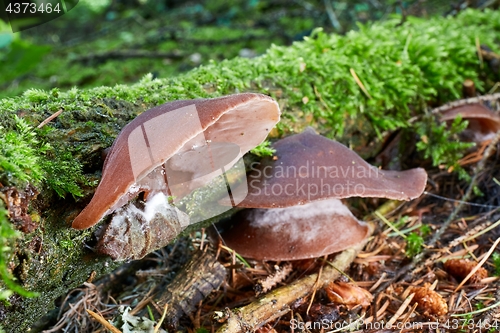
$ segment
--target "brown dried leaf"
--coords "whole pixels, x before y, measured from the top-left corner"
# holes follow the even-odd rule
[[[325,288],[328,298],[333,302],[343,304],[349,306],[362,305],[364,308],[370,305],[373,299],[373,295],[369,292],[362,288],[350,283],[340,282],[332,282]]]
[[[452,259],[445,262],[444,265],[445,270],[452,276],[461,281],[476,267],[477,263],[473,261],[471,261],[464,259]],[[471,284],[479,283],[484,278],[488,277],[488,273],[485,269],[481,267],[473,274],[469,280]]]
[[[440,316],[444,315],[448,313],[448,307],[446,302],[440,294],[435,291],[430,289],[430,283],[425,283],[424,287],[413,287],[410,292],[415,293],[411,304],[418,304],[418,309],[426,315],[431,315]]]

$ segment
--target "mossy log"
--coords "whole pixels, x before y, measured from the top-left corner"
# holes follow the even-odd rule
[[[418,122],[408,123],[408,118],[425,113],[427,103],[440,103],[459,97],[464,79],[473,79],[478,90],[484,92],[496,80],[495,73],[482,66],[476,54],[476,40],[487,45],[498,55],[500,49],[495,39],[500,33],[500,13],[493,11],[466,11],[455,18],[411,19],[401,25],[397,19],[364,27],[345,36],[327,35],[317,29],[309,39],[288,47],[272,46],[264,56],[253,59],[238,58],[202,67],[178,77],[166,79],[154,79],[149,75],[135,85],[96,88],[87,90],[51,91],[29,90],[19,97],[0,100],[0,242],[0,277],[6,282],[0,282],[0,297],[12,288],[11,276],[25,289],[38,292],[39,297],[27,298],[15,294],[9,297],[9,305],[0,305],[0,323],[8,333],[27,331],[37,319],[54,307],[58,297],[91,277],[108,273],[119,265],[108,258],[95,255],[91,248],[95,241],[92,234],[95,229],[77,231],[69,228],[73,219],[89,201],[100,178],[103,150],[110,146],[122,127],[139,114],[151,107],[171,100],[218,96],[238,92],[251,91],[269,94],[278,100],[284,113],[275,135],[296,131],[312,123],[320,133],[337,138],[364,153],[377,151],[368,142],[381,142],[383,132],[400,127],[418,126]],[[59,115],[43,126],[43,121],[60,111]],[[13,228],[20,230],[17,235],[12,233]]]

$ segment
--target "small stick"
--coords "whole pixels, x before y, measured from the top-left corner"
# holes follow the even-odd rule
[[[391,301],[387,300],[386,301],[382,306],[376,313],[376,318],[378,318],[382,316],[389,306]]]
[[[410,317],[414,312],[416,308],[418,305],[418,303],[415,303],[411,309],[408,313],[403,320],[403,322],[401,324],[401,331],[400,329],[399,333],[402,333],[404,328],[405,328],[405,325],[408,321]]]
[[[410,303],[413,298],[415,294],[413,293],[408,296],[399,308],[391,319],[386,323],[386,327],[392,327],[392,326],[396,321],[404,312]]]
[[[37,128],[41,128],[55,118],[60,115],[63,111],[63,109],[61,109],[59,110],[47,118],[38,125]]]
[[[342,29],[342,27],[339,21],[331,3],[330,0],[324,0],[325,9],[332,25],[337,31],[341,31]]]
[[[316,294],[317,290],[319,286],[319,283],[323,269],[324,265],[324,261],[323,261],[318,272],[316,281],[313,287],[313,291],[311,297],[311,299],[306,311],[306,314],[309,315],[309,312],[312,305],[314,301],[314,298]],[[327,258],[326,254],[323,259],[326,260],[326,256]]]
[[[500,100],[500,93],[494,93],[496,94],[484,95],[470,98],[458,100],[445,104],[437,108],[431,110],[430,113],[433,114],[437,114],[439,113],[450,109],[456,107],[469,104],[475,104],[477,103],[482,104],[485,102],[489,102],[497,100]],[[413,122],[413,118],[409,120]],[[418,117],[413,117],[416,118]]]
[[[122,332],[111,324],[106,320],[99,314],[87,309],[87,313],[90,315],[97,321],[107,329],[111,331],[113,333],[122,333]]]
[[[464,97],[469,98],[473,97],[476,95],[476,91],[474,81],[470,80],[471,79],[466,79],[463,83],[463,93]]]
[[[155,295],[150,295],[152,291],[152,289],[147,293],[149,294],[145,295],[143,299],[137,304],[133,310],[129,311],[130,316],[131,315],[134,315],[144,308],[147,304],[153,300]]]
[[[490,102],[500,100],[500,93],[496,93],[492,94],[483,95],[454,101],[433,109],[429,112],[433,115],[441,113],[452,108],[470,104],[483,104],[486,102]],[[414,116],[407,121],[412,124],[423,116]],[[491,90],[494,91],[494,89]]]
[[[159,321],[155,327],[154,329],[154,333],[158,333],[165,318],[167,311],[168,307],[168,303],[166,303],[164,307],[164,309],[161,317]]]
[[[353,77],[360,88],[365,94],[369,99],[372,99],[371,95],[370,95],[365,87],[357,75],[353,68],[350,68],[350,72]]]

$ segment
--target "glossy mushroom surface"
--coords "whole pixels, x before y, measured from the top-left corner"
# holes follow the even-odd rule
[[[424,169],[419,168],[402,171],[391,171],[381,170],[369,164],[353,151],[339,143],[316,134],[312,128],[308,128],[303,133],[287,137],[276,142],[273,147],[276,151],[273,157],[265,158],[259,163],[254,163],[247,177],[248,185],[248,196],[237,206],[248,208],[280,208],[303,204],[313,201],[329,198],[368,197],[385,198],[397,200],[410,200],[420,196],[426,185],[427,175]]]
[[[370,165],[354,152],[341,144],[316,134],[311,127],[302,133],[279,140],[272,146],[276,151],[273,157],[264,159],[259,163],[254,164],[247,177],[249,194],[238,206],[249,208],[236,214],[230,219],[233,223],[232,228],[225,230],[221,235],[227,246],[244,256],[261,260],[295,260],[317,257],[341,251],[360,243],[367,237],[369,230],[366,224],[357,220],[348,209],[339,199],[351,197],[376,197],[400,200],[410,200],[421,195],[426,185],[427,175],[423,169],[415,169],[404,171],[384,171]]]
[[[248,209],[239,212],[232,217],[233,227],[223,232],[221,236],[226,245],[242,256],[260,260],[295,260],[319,257],[328,254],[341,251],[361,242],[367,237],[369,230],[366,224],[357,220],[345,205],[337,198],[312,202],[307,204],[284,208],[258,209]]]
[[[123,128],[110,149],[105,161],[101,180],[91,201],[73,221],[72,228],[83,229],[91,227],[104,217],[124,205],[141,192],[161,193],[177,196],[172,191],[175,185],[182,184],[176,189],[181,196],[207,182],[220,167],[222,171],[233,165],[237,159],[263,141],[275,124],[279,121],[280,113],[278,105],[272,98],[261,94],[245,93],[210,99],[186,100],[169,102],[144,112]],[[230,155],[226,162],[217,164],[221,160],[220,154]],[[200,163],[208,153],[210,161],[204,164]],[[223,146],[222,153],[216,149],[216,144]],[[169,179],[172,185],[169,189]]]

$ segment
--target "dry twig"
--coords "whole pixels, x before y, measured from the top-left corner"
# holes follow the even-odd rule
[[[111,324],[101,315],[88,309],[87,308],[87,313],[91,316],[102,325],[113,333],[122,333],[122,332]]]

